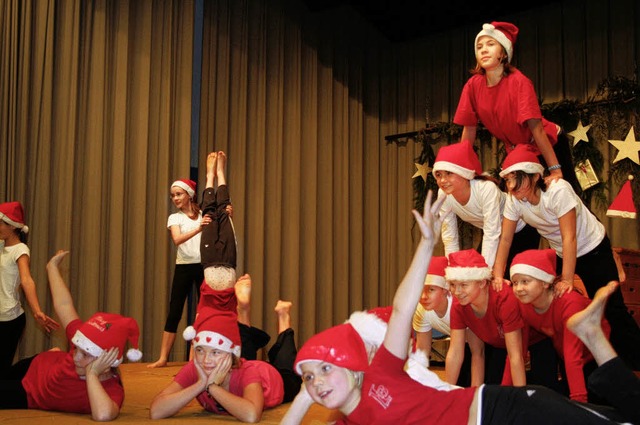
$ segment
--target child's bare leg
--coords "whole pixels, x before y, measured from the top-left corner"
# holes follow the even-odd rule
[[[217,166],[217,152],[213,152],[208,154],[206,162],[206,188],[213,188],[215,183],[216,172]]]
[[[249,274],[245,274],[239,278],[235,285],[235,291],[237,302],[238,321],[243,324],[250,327],[250,303],[252,283],[251,278]]]
[[[573,332],[585,345],[591,352],[599,366],[618,356],[603,331],[601,325],[607,300],[612,293],[617,289],[619,282],[615,281],[611,281],[605,286],[598,289],[591,303],[583,310],[571,316],[567,322],[567,328]]]
[[[276,307],[274,309],[278,317],[278,334],[282,333],[291,327],[290,310],[293,302],[278,300]]]
[[[216,169],[216,174],[218,181],[218,185],[226,185],[226,162],[227,158],[225,153],[222,151],[217,152],[217,160],[218,158]]]

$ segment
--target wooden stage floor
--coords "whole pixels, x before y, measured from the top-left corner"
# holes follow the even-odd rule
[[[184,362],[171,362],[168,367],[156,369],[150,369],[146,367],[147,363],[126,363],[120,367],[125,390],[125,400],[119,416],[114,422],[120,424],[156,423],[160,425],[187,424],[217,424],[242,423],[233,417],[217,415],[205,411],[195,400],[180,411],[178,415],[171,418],[153,421],[149,419],[149,406],[154,396],[169,384]],[[72,414],[34,410],[2,410],[0,414],[0,425],[21,424],[38,425],[45,424],[64,425],[96,423],[87,415]],[[305,418],[304,424],[319,425],[338,418],[340,414],[326,409],[315,404]],[[266,410],[263,414],[260,424],[278,424],[288,408],[290,404],[285,404],[272,409]]]

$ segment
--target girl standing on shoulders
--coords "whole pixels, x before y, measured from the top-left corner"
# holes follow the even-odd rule
[[[581,190],[574,171],[568,140],[559,126],[543,118],[532,82],[510,63],[513,56],[513,49],[519,30],[515,25],[505,22],[494,22],[485,25],[475,38],[474,50],[477,63],[472,76],[464,86],[453,122],[463,126],[461,140],[475,140],[477,127],[479,120],[491,134],[504,143],[507,153],[511,152],[517,145],[523,144],[531,146],[542,158],[551,179],[563,178],[571,183],[576,191]]]
[[[494,269],[494,286],[501,289],[508,254],[514,235],[517,222],[521,219],[535,228],[556,252],[557,267],[555,272],[561,277],[555,284],[557,294],[562,294],[573,287],[574,274],[578,274],[582,280],[589,296],[594,297],[597,290],[611,281],[618,281],[618,271],[613,255],[610,241],[602,224],[586,207],[568,183],[560,178],[547,185],[542,176],[544,170],[534,152],[524,145],[520,145],[505,158],[500,175],[506,182],[509,194],[505,205],[501,237]],[[634,370],[640,370],[640,328],[626,308],[619,288],[611,296],[604,314],[611,326],[611,342],[620,355]]]
[[[185,302],[192,288],[198,288],[204,278],[203,271],[200,260],[200,240],[203,227],[210,223],[210,217],[203,217],[196,201],[196,184],[193,180],[182,179],[174,181],[170,188],[170,194],[173,203],[179,211],[170,215],[167,224],[173,242],[177,248],[176,264],[172,284],[169,311],[165,324],[161,345],[160,358],[147,366],[151,368],[166,366],[170,352],[174,343],[178,326],[181,319]]]
[[[0,204],[0,335],[4,342],[0,348],[0,371],[10,367],[13,362],[17,347],[24,330],[26,323],[25,313],[20,301],[19,287],[21,287],[37,323],[43,327],[47,333],[59,328],[59,324],[54,320],[42,312],[36,291],[35,283],[30,271],[30,251],[26,243],[26,235],[29,229],[25,224],[23,208],[19,202],[7,202]]]
[[[482,230],[483,234],[480,251],[488,265],[493,267],[500,237],[502,213],[506,199],[506,195],[491,178],[482,175],[482,168],[471,141],[465,139],[461,142],[439,148],[433,167],[433,174],[439,187],[438,197],[446,197],[440,213],[443,218],[442,237],[446,255],[460,250],[457,220],[458,218]],[[510,253],[510,258],[517,253],[529,249],[538,248],[539,236],[533,228],[519,220]]]

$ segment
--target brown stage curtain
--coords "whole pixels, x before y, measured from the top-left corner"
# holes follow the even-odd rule
[[[36,1],[6,0],[0,6],[1,47],[0,70],[2,141],[0,148],[0,200],[21,200],[26,210],[26,221],[30,227],[31,269],[43,309],[53,315],[44,267],[50,256],[59,248],[71,250],[64,274],[82,319],[100,310],[132,315],[141,325],[143,352],[158,347],[166,313],[171,273],[175,257],[165,225],[170,209],[168,190],[171,180],[189,174],[193,23],[193,1],[120,1],[50,0]],[[19,354],[21,358],[66,342],[63,332],[57,332],[50,341],[30,317]]]
[[[411,94],[399,89],[388,76],[397,69],[390,45],[356,13],[345,7],[310,14],[298,1],[254,1],[223,0],[205,2],[200,164],[209,150],[225,150],[229,156],[228,170],[240,256],[238,274],[249,273],[253,279],[252,321],[275,337],[278,323],[272,309],[278,299],[293,300],[293,325],[301,342],[319,330],[344,321],[353,310],[388,305],[412,253],[412,176],[417,152],[413,143],[400,148],[383,143],[384,135],[416,128],[413,117],[399,126],[394,118],[398,112],[407,113],[407,106],[396,110],[397,96],[403,96],[403,104],[413,105]]]

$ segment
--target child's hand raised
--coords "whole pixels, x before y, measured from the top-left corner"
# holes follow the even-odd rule
[[[440,211],[442,204],[447,197],[442,197],[438,199],[432,204],[433,192],[430,190],[427,195],[424,206],[424,210],[422,215],[416,210],[411,210],[420,229],[422,235],[424,239],[433,243],[434,245],[436,243],[440,234],[442,223],[444,217],[440,217]]]
[[[114,363],[118,360],[119,352],[117,347],[113,347],[108,350],[106,350],[92,362],[86,367],[87,374],[92,373],[99,376],[111,368]]]

